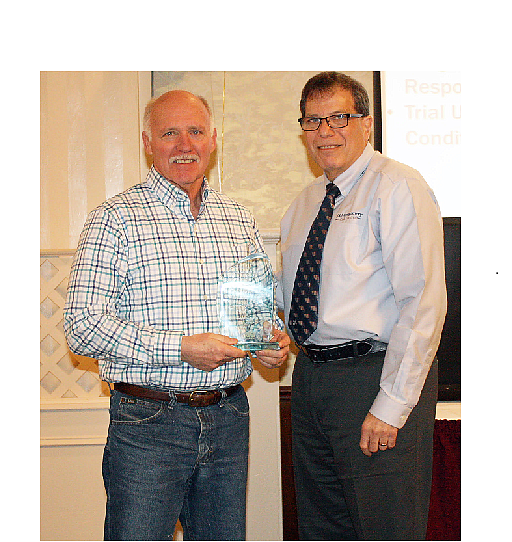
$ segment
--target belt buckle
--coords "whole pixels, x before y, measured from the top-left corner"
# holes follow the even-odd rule
[[[314,350],[305,345],[301,345],[300,347],[302,350],[311,361],[315,363],[322,363],[326,361],[326,359],[322,356],[321,352],[317,351]]]
[[[373,346],[370,341],[366,340],[365,340],[357,342],[354,346],[355,352],[354,352],[356,357],[363,356],[367,355],[372,350]],[[361,347],[365,346],[364,351],[364,352],[359,348]]]
[[[201,391],[195,390],[190,393],[187,404],[193,407],[200,407],[209,406],[218,402],[221,398],[215,396],[215,390],[205,390]],[[212,400],[207,400],[207,398],[210,399]]]
[[[202,392],[195,390],[190,393],[190,395],[188,399],[188,405],[193,407],[202,406],[202,400],[207,392]]]

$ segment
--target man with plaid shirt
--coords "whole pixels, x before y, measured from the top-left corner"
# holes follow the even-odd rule
[[[255,221],[246,208],[209,187],[204,174],[217,141],[207,101],[184,91],[170,91],[148,104],[144,119],[143,144],[154,163],[145,181],[110,199],[90,213],[79,241],[70,277],[64,324],[67,339],[72,352],[99,359],[100,377],[113,385],[109,432],[103,460],[103,474],[107,497],[105,540],[170,540],[179,517],[187,540],[244,540],[248,447],[248,401],[241,384],[253,370],[247,353],[236,347],[236,339],[218,334],[217,299],[218,277],[250,251],[264,251]],[[279,343],[280,349],[259,351],[256,357],[267,367],[279,367],[286,358],[290,339],[283,331],[275,329],[273,340]]]

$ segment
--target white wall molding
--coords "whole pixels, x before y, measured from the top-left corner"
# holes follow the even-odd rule
[[[267,230],[262,230],[261,229],[260,234],[265,244],[277,244],[280,240],[280,230],[269,229]]]
[[[436,409],[436,419],[459,420],[461,419],[461,402],[438,402]]]
[[[62,257],[69,256],[74,256],[75,250],[69,249],[46,249],[40,251],[40,258]]]
[[[104,410],[109,408],[109,397],[100,397],[96,399],[81,400],[63,399],[52,401],[40,401],[40,410],[42,411],[85,410]]]
[[[90,445],[99,446],[97,445],[104,446],[106,442],[106,437],[99,435],[94,436],[70,437],[50,438],[40,439],[40,447],[51,447],[74,446],[92,446]]]

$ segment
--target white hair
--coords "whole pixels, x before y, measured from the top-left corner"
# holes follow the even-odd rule
[[[160,100],[167,92],[155,97],[153,97],[147,104],[145,108],[143,119],[143,130],[147,135],[151,141],[152,136],[151,131],[151,127],[152,113],[156,102]],[[202,102],[206,109],[209,117],[210,123],[209,130],[210,128],[210,136],[212,136],[215,127],[214,122],[213,116],[209,105],[206,99],[201,96],[193,95]]]

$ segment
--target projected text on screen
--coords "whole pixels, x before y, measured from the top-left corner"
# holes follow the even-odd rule
[[[413,167],[419,171],[434,191],[440,205],[443,216],[461,216],[460,202],[461,132],[461,94],[462,90],[460,72],[385,72],[382,77],[383,129],[383,152],[390,157]]]

